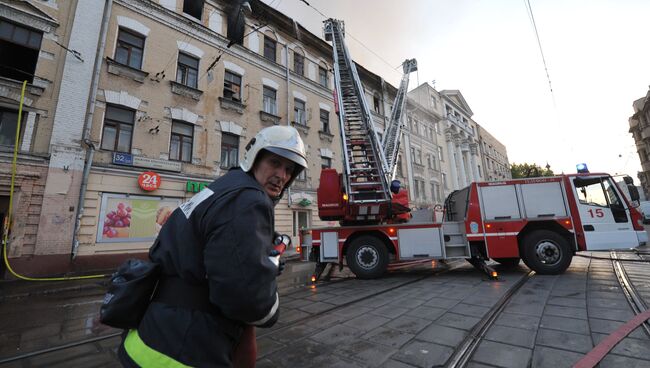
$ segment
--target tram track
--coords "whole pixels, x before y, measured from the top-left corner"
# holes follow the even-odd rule
[[[442,270],[432,270],[409,272],[414,274],[423,273],[423,275],[401,283],[378,291],[368,295],[364,295],[339,305],[334,306],[295,320],[283,326],[262,334],[257,334],[257,339],[259,339],[282,330],[288,329],[303,322],[326,314],[338,310],[348,307],[363,300],[375,297],[420,281],[433,276],[436,275],[448,272],[461,266],[453,266]],[[355,277],[347,277],[342,279],[329,281],[331,283],[344,282],[358,279]],[[327,285],[321,283],[321,287]]]
[[[535,275],[535,271],[529,271],[515,283],[474,327],[468,334],[464,340],[459,343],[454,352],[448,359],[446,363],[439,367],[452,368],[459,368],[467,366],[476,350],[487,333],[515,294]]]
[[[289,328],[306,320],[323,315],[332,311],[346,307],[365,299],[374,297],[417,282],[432,276],[450,271],[461,266],[459,264],[448,268],[439,270],[411,271],[407,272],[415,275],[422,274],[423,275],[368,295],[365,295],[353,300],[293,321],[286,325],[263,334],[258,334],[257,339],[261,338],[275,332]],[[0,359],[0,365],[22,361],[28,359],[69,349],[110,339],[121,335],[123,331],[119,331],[108,334],[97,336],[72,342],[43,349],[36,350],[22,354]],[[313,285],[321,288],[329,285],[347,282],[353,280],[358,280],[353,276],[336,278],[328,281],[321,281]],[[290,296],[306,290],[304,287],[311,287],[308,282],[300,289],[283,295]],[[396,273],[403,273],[399,271]]]
[[[629,304],[636,316],[646,311],[648,307],[642,297],[638,292],[627,272],[622,262],[623,260],[619,258],[618,252],[612,251],[610,254],[612,260],[612,264],[618,281]],[[642,326],[648,337],[650,337],[650,323],[646,320],[642,325]],[[636,255],[646,262],[641,255],[637,254]]]

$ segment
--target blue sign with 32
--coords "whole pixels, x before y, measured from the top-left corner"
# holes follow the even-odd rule
[[[133,164],[133,158],[131,154],[125,153],[114,152],[113,155],[113,164],[123,165],[127,165],[132,166]]]

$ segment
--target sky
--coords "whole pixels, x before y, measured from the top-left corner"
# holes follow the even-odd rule
[[[650,13],[650,0],[529,0],[552,85],[551,92],[533,26],[524,0],[306,0],[309,4],[327,16],[345,20],[347,45],[354,60],[398,87],[401,76],[400,62],[408,58],[417,58],[419,71],[410,76],[410,90],[422,83],[435,81],[436,90],[455,89],[460,91],[474,113],[472,118],[506,146],[510,163],[534,163],[544,167],[548,162],[554,172],[574,173],[578,163],[586,163],[591,171],[631,175],[638,185],[637,173],[641,167],[632,136],[628,131],[633,101],[646,96],[650,83],[650,48],[647,41],[647,18]],[[322,38],[322,16],[300,0],[263,0]]]

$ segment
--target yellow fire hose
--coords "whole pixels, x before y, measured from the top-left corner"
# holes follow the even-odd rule
[[[14,148],[12,167],[12,173],[10,191],[8,215],[5,219],[3,239],[3,256],[4,262],[9,272],[16,278],[27,281],[55,281],[78,280],[85,279],[100,278],[108,276],[104,274],[98,275],[75,276],[65,277],[29,277],[18,274],[12,268],[9,262],[7,253],[8,251],[8,235],[11,224],[13,197],[16,172],[16,165],[19,139],[22,116],[22,109],[27,81],[25,80],[22,86],[18,115]]]

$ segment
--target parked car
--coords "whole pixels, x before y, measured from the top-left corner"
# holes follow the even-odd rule
[[[650,201],[641,201],[639,205],[638,210],[642,213],[643,217],[643,223],[646,224],[650,224]]]

